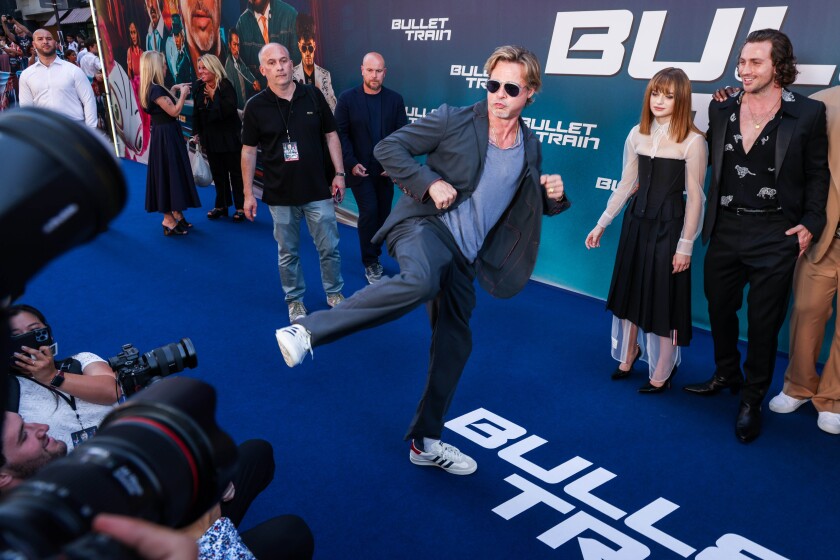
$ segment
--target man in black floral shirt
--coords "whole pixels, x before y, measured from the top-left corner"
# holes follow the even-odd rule
[[[794,82],[797,73],[795,56],[789,38],[775,29],[752,31],[741,51],[737,67],[743,83],[743,92],[722,102],[712,102],[709,109],[708,143],[713,171],[702,238],[710,243],[705,260],[704,281],[715,353],[716,371],[709,381],[684,387],[694,394],[712,395],[727,387],[734,393],[743,388],[735,429],[737,438],[745,444],[757,438],[761,429],[761,405],[772,381],[779,333],[787,311],[795,262],[824,228],[828,181],[825,105],[784,89]],[[738,315],[745,285],[749,284],[747,354],[742,373],[738,347],[739,324]]]

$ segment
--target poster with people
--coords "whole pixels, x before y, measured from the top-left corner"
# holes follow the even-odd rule
[[[195,82],[198,74],[198,58],[205,54],[214,54],[224,66],[226,76],[236,90],[238,107],[241,111],[248,99],[265,87],[265,79],[259,71],[258,51],[269,42],[282,44],[288,49],[295,64],[295,79],[317,85],[334,109],[335,97],[330,76],[316,48],[319,43],[318,0],[97,0],[96,5],[98,30],[102,44],[103,68],[110,87],[110,101],[115,130],[121,141],[122,157],[145,163],[147,159],[150,123],[148,115],[143,111],[139,97],[140,81],[140,57],[144,51],[153,50],[163,53],[166,61],[165,86]],[[185,134],[191,134],[192,102],[188,100],[182,113]]]

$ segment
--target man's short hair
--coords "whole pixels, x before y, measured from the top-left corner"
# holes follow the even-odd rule
[[[490,75],[495,67],[499,62],[515,62],[523,65],[525,69],[525,75],[526,85],[536,93],[541,89],[541,70],[539,62],[535,54],[521,46],[511,45],[504,45],[496,48],[485,63],[484,69],[486,74]],[[533,96],[528,99],[527,104],[531,104],[534,100]]]
[[[271,47],[279,47],[285,51],[289,57],[291,56],[288,50],[285,46],[278,43],[268,43],[261,48],[258,53],[258,59],[261,66],[263,65],[263,60],[264,52]]]
[[[231,41],[233,36],[236,35],[236,36],[241,38],[238,32],[235,27],[233,28],[229,28],[228,31],[228,43],[229,45]]]
[[[746,39],[745,44],[752,43],[771,42],[771,58],[774,68],[774,82],[783,88],[793,84],[799,72],[796,67],[797,61],[796,57],[794,56],[792,44],[788,36],[782,32],[774,29],[764,29],[751,32]]]
[[[88,50],[92,46],[96,45],[96,41],[95,37],[89,37],[89,38],[85,40],[85,46]]]

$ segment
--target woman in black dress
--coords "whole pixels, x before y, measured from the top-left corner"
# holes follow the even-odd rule
[[[171,89],[179,94],[177,99],[163,86],[166,70],[165,56],[158,51],[146,51],[140,57],[140,100],[143,108],[150,116],[151,122],[146,191],[146,212],[162,212],[164,235],[186,235],[190,226],[182,212],[189,207],[200,207],[200,201],[197,193],[180,123],[178,119],[190,90],[190,84],[177,84]]]
[[[198,59],[198,70],[199,80],[193,84],[194,114],[193,124],[195,136],[206,151],[216,191],[215,206],[207,214],[208,219],[217,219],[228,214],[231,203],[235,205],[236,211],[233,217],[233,222],[242,222],[245,218],[243,210],[244,201],[243,184],[241,168],[241,142],[240,137],[242,124],[238,114],[236,93],[232,84],[225,76],[225,71],[219,59],[211,54],[205,54]]]
[[[658,393],[668,387],[680,361],[679,346],[688,346],[691,336],[690,265],[693,245],[701,230],[705,200],[703,189],[707,164],[706,140],[692,122],[690,81],[682,69],[666,68],[651,78],[645,93],[640,124],[632,129],[625,143],[622,178],[597,224],[587,237],[585,243],[588,249],[600,246],[600,239],[605,229],[629,201],[624,217],[607,305],[614,315],[612,331],[612,355],[620,364],[612,375],[613,380],[628,377],[635,361],[641,359],[649,365],[649,381],[638,390],[643,393]]]

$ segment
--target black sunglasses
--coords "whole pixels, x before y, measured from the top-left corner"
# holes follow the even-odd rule
[[[311,53],[314,52],[315,48],[313,45],[304,45],[300,47],[301,52],[307,52]]]
[[[497,80],[488,80],[486,83],[486,89],[491,93],[495,93],[503,86],[507,95],[511,97],[518,97],[522,89],[517,83],[511,82],[505,82],[503,84]]]

